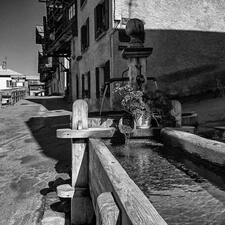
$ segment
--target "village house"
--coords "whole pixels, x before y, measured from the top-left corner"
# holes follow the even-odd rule
[[[70,62],[67,71],[67,90],[71,99],[85,98],[89,102],[90,110],[95,111],[100,110],[101,98],[106,82],[111,82],[113,78],[119,78],[126,76],[127,62],[121,55],[123,49],[129,46],[129,38],[125,32],[126,23],[131,18],[139,18],[145,23],[145,46],[154,48],[152,54],[147,61],[147,76],[156,77],[160,89],[180,99],[194,95],[201,95],[218,91],[219,87],[224,86],[224,80],[223,75],[225,71],[224,62],[225,49],[224,34],[224,19],[223,14],[225,7],[225,3],[216,3],[210,0],[193,1],[177,0],[170,1],[142,0],[131,1],[123,0],[85,0],[71,1],[67,0],[56,1],[51,0],[46,1],[47,15],[44,19],[44,25],[42,42],[44,57],[67,58]],[[107,90],[104,110],[112,109],[112,99],[113,82]],[[42,76],[51,77],[51,83],[57,86],[60,78],[55,75],[57,70],[41,72]],[[54,18],[55,27],[49,25]],[[53,81],[55,76],[57,82]]]
[[[0,69],[0,90],[12,89],[17,88],[25,87],[26,85],[26,76],[22,74],[7,68],[5,68],[1,66]]]

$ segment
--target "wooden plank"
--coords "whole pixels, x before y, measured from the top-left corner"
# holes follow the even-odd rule
[[[76,197],[80,196],[79,197],[89,196],[89,189],[87,188],[76,188],[76,189],[70,185],[68,184],[64,184],[62,185],[57,186],[57,196],[61,198],[73,198],[73,197],[75,193]]]
[[[120,219],[121,219],[120,224],[127,225],[165,225],[167,224],[159,214],[144,194],[138,187],[130,178],[126,172],[104,144],[100,140],[94,139],[90,139],[89,172],[89,183],[93,202],[96,204],[96,199],[101,193],[106,192],[112,192],[116,203],[117,204],[121,214]]]
[[[64,185],[57,186],[57,196],[61,198],[72,198],[74,194],[75,188],[68,184],[62,184]]]
[[[113,136],[115,131],[115,128],[90,128],[86,129],[79,130],[65,129],[57,129],[57,130],[56,134],[57,138],[93,138],[109,138]]]
[[[72,139],[72,185],[75,189],[80,188],[84,188],[88,189],[88,152],[87,139]],[[72,224],[80,224],[78,225],[87,224],[93,223],[94,213],[91,201],[89,194],[84,196],[80,196],[75,190],[75,194],[71,200],[71,220]],[[88,107],[87,103],[83,100],[78,100],[73,103],[72,122],[72,130],[81,130],[88,129]]]
[[[107,192],[100,194],[97,199],[97,203],[96,210],[97,208],[96,219],[96,225],[116,225],[119,219],[119,210],[115,202],[111,193],[110,192]]]
[[[73,104],[72,121],[72,129],[78,130],[83,129],[87,129],[88,127],[88,105],[86,101],[82,100],[76,100]]]

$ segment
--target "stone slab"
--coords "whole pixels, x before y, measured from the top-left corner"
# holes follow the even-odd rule
[[[224,167],[225,165],[225,143],[220,142],[208,139],[186,132],[176,130],[168,128],[165,128],[161,130],[161,137],[163,142],[166,146],[178,148],[188,152],[201,158],[202,159],[214,164],[217,165]]]

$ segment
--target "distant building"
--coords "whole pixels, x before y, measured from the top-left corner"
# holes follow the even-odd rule
[[[17,88],[26,87],[26,76],[22,74],[7,68],[4,68],[0,67],[0,90],[11,89]]]
[[[41,82],[40,81],[40,77],[38,76],[26,76],[26,80],[28,83],[29,96],[44,96],[45,94],[45,83]]]

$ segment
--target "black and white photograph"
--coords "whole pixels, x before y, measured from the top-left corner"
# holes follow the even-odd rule
[[[0,190],[0,225],[225,225],[225,1],[221,0],[0,0]]]

